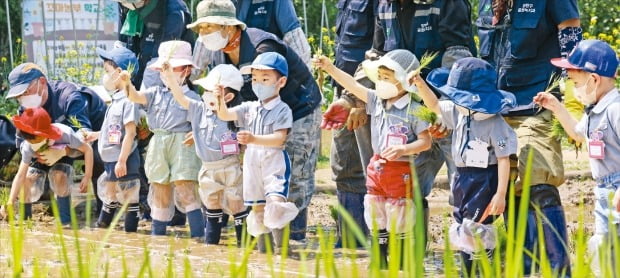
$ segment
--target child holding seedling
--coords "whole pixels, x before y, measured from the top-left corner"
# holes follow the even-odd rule
[[[243,78],[238,69],[231,65],[221,64],[211,69],[207,77],[192,82],[204,88],[203,101],[194,100],[184,95],[180,86],[173,82],[174,75],[170,67],[164,66],[162,75],[169,87],[175,99],[183,108],[187,109],[187,120],[191,122],[196,152],[203,163],[198,177],[199,183],[199,194],[203,204],[207,208],[204,212],[206,221],[206,244],[219,244],[222,227],[226,224],[223,220],[224,213],[233,216],[237,241],[237,245],[241,247],[244,223],[248,213],[243,201],[242,174],[239,153],[239,147],[236,137],[237,129],[233,122],[226,122],[219,119],[213,111],[218,107],[218,100],[213,93],[222,85],[224,92],[223,100],[228,108],[233,107],[241,103],[241,97],[238,93],[243,85]]]
[[[594,189],[595,199],[595,228],[594,235],[589,242],[590,253],[593,253],[592,267],[595,272],[599,272],[607,261],[599,261],[599,248],[605,246],[611,246],[615,239],[619,241],[620,221],[620,94],[615,85],[619,60],[614,51],[607,43],[597,40],[585,40],[580,42],[567,58],[560,58],[552,59],[551,63],[556,66],[567,69],[568,78],[575,83],[574,91],[576,99],[586,106],[586,112],[578,123],[556,97],[546,92],[540,92],[533,100],[538,104],[552,112],[562,125],[567,134],[578,143],[585,142],[588,150],[592,176],[596,181],[597,185]],[[611,234],[611,227],[615,228],[616,234]]]
[[[184,95],[199,102],[201,98],[189,87],[188,78],[193,67],[191,45],[184,41],[168,41],[162,43],[158,49],[159,58],[148,67],[161,72],[164,64],[169,64],[172,72],[167,74],[159,73],[166,86],[157,86],[149,88],[144,91],[136,91],[135,87],[129,81],[130,74],[124,71],[121,78],[127,87],[128,97],[132,102],[142,105],[147,113],[149,127],[154,134],[150,141],[145,160],[145,173],[151,185],[149,195],[149,204],[151,208],[152,226],[152,235],[165,235],[168,222],[173,218],[175,205],[182,212],[186,213],[190,228],[190,237],[195,238],[203,238],[205,226],[197,190],[197,179],[200,165],[200,161],[193,147],[183,144],[186,135],[191,129],[191,124],[188,120],[188,110],[175,101],[173,95],[170,91],[169,86],[180,86]]]
[[[139,198],[139,191],[140,187],[139,172],[140,159],[136,139],[136,127],[139,121],[139,107],[128,100],[127,95],[120,77],[123,70],[129,70],[137,73],[138,61],[134,53],[123,47],[117,47],[108,51],[98,48],[97,53],[103,61],[104,73],[102,80],[102,85],[111,96],[111,102],[106,111],[105,117],[100,131],[88,133],[87,140],[91,141],[98,140],[98,149],[100,156],[104,163],[105,173],[99,178],[97,186],[97,193],[103,204],[97,223],[99,228],[108,228],[116,211],[122,204],[127,204],[124,226],[125,232],[136,232],[138,224]]]
[[[46,177],[48,178],[50,187],[55,194],[61,224],[66,226],[71,223],[71,190],[73,182],[73,159],[65,155],[45,158],[39,155],[49,149],[56,149],[65,154],[72,150],[76,150],[84,154],[85,166],[84,175],[79,186],[81,192],[86,192],[92,175],[93,159],[93,152],[91,146],[83,141],[82,137],[68,126],[58,123],[52,124],[49,114],[42,108],[29,108],[23,111],[21,115],[13,117],[13,122],[17,130],[17,135],[25,139],[20,148],[22,156],[18,171],[12,184],[10,195],[7,201],[7,206],[11,206],[19,198],[20,202],[24,204],[24,212],[23,219],[28,219],[32,217],[32,203],[37,201],[43,193]],[[6,208],[2,207],[2,214],[6,214]],[[37,160],[41,163],[33,163]]]
[[[496,73],[490,64],[478,58],[464,58],[455,62],[451,70],[442,68],[431,71],[427,78],[429,84],[449,99],[440,101],[419,75],[413,75],[409,78],[417,86],[426,106],[441,116],[443,124],[452,131],[452,155],[457,168],[452,187],[454,206],[453,214],[455,221],[450,228],[450,242],[460,251],[466,276],[471,275],[473,261],[479,252],[486,251],[487,255],[491,255],[496,243],[496,235],[490,215],[499,215],[504,212],[506,193],[509,180],[509,156],[516,153],[517,145],[516,134],[498,113],[513,107],[516,103],[514,95],[496,89]]]
[[[399,239],[398,243],[402,252],[404,239],[412,236],[415,209],[413,202],[413,181],[410,161],[414,160],[417,154],[430,148],[432,143],[428,130],[429,125],[415,117],[413,113],[420,105],[409,93],[415,91],[414,87],[409,85],[406,79],[407,74],[419,68],[420,64],[414,54],[408,50],[392,50],[379,59],[374,66],[368,67],[377,71],[367,74],[376,76],[376,90],[371,90],[356,82],[354,78],[334,66],[327,57],[321,56],[314,60],[315,65],[324,70],[348,91],[366,103],[367,111],[371,118],[372,146],[374,153],[367,168],[367,193],[364,199],[364,216],[369,229],[378,231],[381,266],[386,268],[388,252],[388,237],[391,230]]]
[[[260,101],[244,102],[240,105],[229,109],[224,104],[227,95],[219,85],[217,92],[218,100],[217,116],[224,121],[235,121],[238,127],[244,128],[237,133],[237,141],[247,146],[244,156],[243,167],[243,193],[245,205],[253,207],[247,218],[247,228],[249,233],[266,243],[271,231],[284,228],[297,215],[298,210],[294,203],[287,202],[291,167],[289,158],[284,146],[289,131],[293,124],[292,111],[280,98],[279,91],[286,85],[288,73],[288,66],[284,57],[276,52],[267,52],[257,56],[251,65],[243,68],[241,73],[252,74],[252,89]],[[278,234],[275,238],[277,247],[284,245]]]

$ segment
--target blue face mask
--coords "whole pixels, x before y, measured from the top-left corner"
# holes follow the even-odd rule
[[[252,83],[252,88],[254,92],[258,99],[262,101],[266,99],[275,95],[276,88],[276,84],[268,85],[259,84],[257,83]]]

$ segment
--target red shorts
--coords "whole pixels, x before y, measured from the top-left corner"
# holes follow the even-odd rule
[[[391,161],[379,162],[380,158],[379,155],[374,155],[371,159],[369,164],[367,167],[367,182],[366,180],[367,193],[369,194],[391,198],[413,198],[412,174],[411,176],[412,170],[409,162],[397,161]]]

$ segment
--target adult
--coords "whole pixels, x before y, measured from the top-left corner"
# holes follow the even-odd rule
[[[286,58],[289,70],[289,77],[285,86],[280,92],[281,99],[291,108],[293,115],[293,126],[288,136],[286,148],[291,160],[291,175],[289,195],[289,200],[295,203],[300,210],[299,214],[290,224],[290,239],[297,240],[305,239],[307,223],[307,209],[314,191],[315,184],[314,175],[319,150],[320,132],[319,128],[321,116],[319,104],[322,99],[317,84],[308,68],[295,52],[282,41],[273,34],[254,28],[246,28],[245,24],[237,19],[233,3],[229,0],[204,0],[199,3],[197,7],[198,20],[187,26],[200,35],[200,40],[206,48],[215,51],[213,55],[212,66],[220,64],[232,64],[238,67],[249,65],[258,54],[269,52],[278,52]],[[244,85],[240,92],[244,100],[258,100],[252,91],[251,76],[244,75]]]
[[[139,62],[139,68],[137,73],[132,79],[132,83],[138,88],[140,88],[144,79],[145,87],[162,84],[158,72],[147,70],[147,64],[158,57],[158,52],[159,46],[162,42],[172,40],[184,40],[194,45],[194,35],[184,27],[191,22],[191,15],[185,2],[181,0],[115,0],[121,4],[120,22],[122,22],[119,33],[119,39],[127,48],[131,50],[137,55]]]
[[[100,130],[106,111],[106,104],[95,92],[88,88],[71,82],[48,80],[39,66],[33,63],[23,63],[14,68],[8,76],[10,89],[6,96],[7,99],[16,98],[20,105],[20,112],[27,108],[43,107],[48,113],[53,123],[62,123],[77,130],[78,126],[73,123],[72,119],[77,119],[80,128],[89,131]],[[93,144],[95,161],[93,169],[92,182],[96,193],[97,178],[103,171],[103,163],[96,151],[96,144]],[[65,150],[58,150],[51,148],[42,154],[42,156],[64,156],[60,161],[67,164],[73,164],[73,159],[65,155]],[[47,170],[48,166],[38,161],[34,161],[31,167]],[[97,196],[97,212],[101,209],[102,202]],[[24,141],[17,137],[17,147]],[[64,153],[54,153],[60,151]]]
[[[366,110],[366,104],[353,95],[343,89],[336,83],[336,99],[331,107],[342,105],[352,107],[347,120],[347,128],[332,130],[332,138],[330,158],[331,167],[333,174],[332,178],[336,184],[338,202],[353,218],[358,226],[367,235],[368,231],[363,215],[364,208],[363,204],[366,191],[366,168],[372,155],[370,127]],[[372,46],[374,30],[374,11],[376,7],[376,0],[340,0],[337,4],[338,10],[336,25],[335,66],[353,76],[360,77],[360,75],[355,75],[359,65],[365,58],[365,54]],[[339,239],[336,246],[343,246],[343,237],[348,235],[347,227],[339,213],[338,218]],[[359,83],[366,79],[368,87],[374,86],[368,79],[358,78]],[[347,244],[355,242],[350,238],[346,240]]]
[[[246,24],[246,27],[260,29],[275,35],[294,51],[295,51],[305,64],[310,66],[310,57],[311,53],[310,46],[302,29],[293,4],[292,0],[232,0],[235,6],[237,19]],[[192,75],[193,79],[197,78],[203,74],[205,70],[211,62],[212,51],[208,50],[199,40],[194,49],[194,63],[200,67],[200,69],[194,69]]]
[[[533,97],[539,92],[544,91],[552,75],[561,73],[549,62],[551,58],[567,55],[581,38],[581,32],[577,1],[573,0],[566,1],[552,0],[543,1],[525,0],[503,1],[481,0],[479,6],[478,31],[480,39],[480,56],[494,65],[498,73],[497,87],[515,94],[518,106],[505,115],[505,119],[517,133],[519,150],[511,162],[513,177],[517,174],[523,182],[529,152],[533,155],[530,177],[530,201],[532,205],[528,212],[525,246],[530,254],[538,254],[535,244],[538,240],[537,219],[541,221],[543,230],[546,254],[555,272],[570,275],[566,222],[557,187],[564,182],[564,171],[560,141],[551,136],[552,120],[552,112],[534,106]],[[524,269],[526,276],[531,271],[533,260],[531,256],[524,254]],[[515,184],[517,195],[521,194],[521,182]],[[543,215],[539,215],[534,208],[540,208]]]

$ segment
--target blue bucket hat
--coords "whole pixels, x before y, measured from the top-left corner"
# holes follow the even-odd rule
[[[614,77],[619,64],[619,61],[614,50],[605,42],[598,40],[583,40],[577,45],[569,55],[568,58],[555,58],[550,60],[552,64],[557,67],[569,69],[576,69],[598,74],[598,75],[606,77]]]
[[[11,71],[8,76],[9,85],[10,89],[6,96],[7,99],[17,97],[23,94],[27,90],[29,86],[32,81],[41,77],[45,77],[39,66],[33,63],[22,63]]]
[[[111,60],[119,67],[123,70],[127,70],[131,66],[133,67],[132,76],[138,72],[139,68],[139,63],[137,58],[135,54],[130,50],[124,47],[120,46],[116,46],[111,49],[107,51],[101,48],[96,49],[97,53],[102,59],[107,60]]]
[[[240,69],[242,74],[251,74],[251,69],[268,70],[276,70],[282,75],[286,77],[288,76],[288,64],[286,59],[280,54],[276,52],[266,52],[257,56],[254,60],[251,65],[245,66]]]
[[[430,72],[427,78],[427,83],[443,94],[455,103],[455,104],[477,112],[489,114],[496,114],[510,109],[516,107],[516,99],[513,94],[496,88],[497,75],[494,68],[487,62],[478,58],[469,57],[458,60],[454,63],[451,70],[443,68],[438,68]]]

